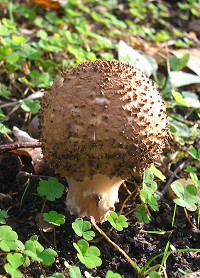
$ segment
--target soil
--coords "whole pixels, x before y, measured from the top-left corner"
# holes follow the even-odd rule
[[[24,242],[35,234],[39,236],[39,242],[46,248],[51,247],[55,249],[58,254],[55,265],[45,269],[47,275],[57,272],[62,272],[66,268],[64,264],[65,260],[72,265],[77,262],[76,252],[72,243],[80,239],[74,232],[71,226],[76,217],[68,212],[65,205],[65,200],[67,192],[67,184],[62,180],[66,187],[66,191],[61,200],[46,203],[45,211],[54,210],[60,213],[64,213],[66,218],[65,224],[56,229],[56,247],[54,243],[53,233],[43,233],[38,230],[36,223],[36,216],[41,210],[43,200],[36,194],[39,181],[39,176],[35,179],[31,179],[28,187],[18,175],[19,169],[18,156],[8,153],[1,155],[0,166],[0,186],[1,190],[0,197],[0,208],[8,211],[7,224],[11,226],[18,234],[20,240]],[[159,212],[151,212],[152,221],[147,225],[138,222],[132,213],[127,217],[129,226],[121,232],[112,229],[109,223],[98,224],[101,229],[141,267],[150,259],[159,254],[163,253],[168,242],[170,242],[172,248],[178,249],[199,248],[200,244],[199,230],[193,229],[186,219],[183,209],[178,208],[175,219],[175,224],[172,229],[173,204],[163,198],[159,203]],[[94,276],[105,277],[105,274],[109,269],[122,275],[126,278],[138,277],[131,266],[121,254],[109,243],[95,231],[96,237],[90,244],[97,246],[101,252],[102,266],[88,271]],[[166,269],[168,277],[183,277],[179,269],[183,270],[198,271],[200,264],[200,254],[192,252],[183,252],[168,256]],[[23,268],[23,273],[24,277],[38,277],[42,274],[36,263],[32,263],[29,268]],[[120,200],[115,209],[119,212],[122,203],[128,195],[125,189],[122,186],[119,194]],[[22,158],[23,164],[23,170],[31,169],[30,159]],[[123,213],[125,213],[132,209],[135,205],[132,200],[127,202]],[[165,231],[164,235],[151,234],[144,231]],[[162,255],[150,265],[152,266],[160,263],[162,259]],[[195,223],[196,215],[190,214],[190,220]],[[134,185],[127,184],[129,190],[134,190]],[[48,170],[45,174],[49,176],[56,176]],[[79,265],[82,271],[89,270],[80,264]],[[6,275],[2,267],[0,269],[0,275]],[[3,260],[1,256],[1,264]]]

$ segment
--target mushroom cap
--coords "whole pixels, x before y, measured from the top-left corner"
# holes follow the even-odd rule
[[[164,148],[167,137],[168,129],[168,124],[165,105],[160,94],[155,87],[153,81],[147,77],[139,70],[129,65],[120,62],[100,61],[86,62],[63,73],[61,78],[57,79],[50,90],[44,95],[41,106],[40,119],[41,138],[44,156],[50,166],[58,173],[63,176],[71,177],[78,181],[83,181],[85,176],[91,178],[97,174],[103,174],[109,177],[118,176],[125,180],[139,175],[156,160]]]

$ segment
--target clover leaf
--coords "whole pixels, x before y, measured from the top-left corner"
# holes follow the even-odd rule
[[[122,228],[126,228],[128,227],[128,223],[126,221],[126,217],[122,215],[119,215],[115,212],[111,212],[107,217],[107,219],[110,223],[116,230],[121,231],[124,229]]]
[[[81,272],[79,267],[74,265],[73,266],[69,266],[69,277],[72,278],[82,278]]]
[[[102,264],[102,260],[99,258],[100,254],[100,250],[97,247],[93,246],[89,246],[88,242],[83,239],[82,239],[77,242],[78,243],[73,243],[74,248],[76,249],[78,253],[77,254],[78,259],[88,268],[93,268]]]
[[[89,221],[85,221],[82,219],[78,218],[78,220],[77,218],[73,224],[72,222],[72,227],[76,234],[81,237],[81,236],[86,240],[92,240],[95,235],[96,234],[92,231],[90,231],[91,227],[91,225]]]
[[[143,176],[143,184],[142,188],[140,192],[140,197],[143,203],[148,204],[154,211],[158,211],[158,205],[157,201],[159,200],[160,197],[154,192],[157,190],[157,183],[153,180],[154,178],[154,176],[151,170],[150,169],[146,169]]]
[[[34,261],[42,262],[44,266],[47,266],[52,265],[55,259],[55,257],[57,254],[54,250],[50,248],[44,249],[44,248],[38,241],[36,236],[32,236],[29,240],[25,242],[25,248],[24,253],[28,256]]]
[[[23,277],[22,273],[20,272],[18,268],[24,263],[25,259],[23,255],[19,253],[13,253],[15,254],[9,253],[6,258],[8,263],[5,264],[5,270],[13,277],[18,278]]]
[[[5,225],[4,226],[0,226],[0,249],[1,249],[6,252],[10,252],[12,250],[16,250],[18,246],[18,236],[16,232],[12,230],[13,229],[9,226]]]
[[[137,205],[136,210],[134,213],[134,214],[140,222],[142,222],[146,224],[149,224],[150,222],[150,217],[148,213],[147,212],[146,208],[142,205]]]
[[[6,222],[4,218],[8,217],[7,216],[7,212],[5,210],[1,210],[0,208],[0,224],[6,224]]]
[[[59,214],[55,211],[51,211],[48,213],[44,213],[43,216],[45,221],[56,226],[59,226],[65,223],[65,216],[63,214]]]
[[[120,274],[116,273],[112,272],[114,271],[108,270],[106,274],[106,278],[121,278],[122,276]]]
[[[184,207],[190,211],[194,211],[197,209],[197,205],[195,204],[200,204],[200,198],[196,195],[198,194],[198,190],[196,186],[192,184],[188,184],[184,189],[183,185],[179,182],[176,181],[171,184],[172,191],[173,190],[177,197],[172,201],[178,205],[182,207]]]
[[[64,189],[64,185],[58,182],[59,181],[55,178],[52,177],[47,180],[49,181],[45,180],[41,180],[39,183],[39,187],[37,189],[38,194],[41,196],[45,196],[47,200],[52,201],[56,200],[54,199],[58,199],[62,196]]]
[[[191,156],[195,159],[199,161],[200,161],[200,149],[196,149],[192,146],[190,146],[188,151],[190,155]]]

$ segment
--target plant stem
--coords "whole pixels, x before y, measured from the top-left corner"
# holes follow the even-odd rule
[[[45,197],[44,202],[41,209],[41,214],[43,214],[44,208],[46,204],[46,200],[47,201]]]
[[[141,272],[141,270],[138,266],[120,247],[110,239],[96,223],[95,219],[92,216],[91,218],[90,217],[91,221],[91,222],[97,231],[112,245],[122,254],[131,265],[138,274],[142,273]]]
[[[39,265],[41,270],[44,277],[45,278],[47,277],[42,265],[41,262],[38,262]]]
[[[176,203],[174,206],[174,208],[172,220],[172,225],[171,223],[173,229],[174,226],[175,220],[175,219],[177,207]]]
[[[188,222],[192,227],[193,228],[197,230],[198,229],[191,221],[188,215],[187,210],[184,206],[184,211],[186,218]]]

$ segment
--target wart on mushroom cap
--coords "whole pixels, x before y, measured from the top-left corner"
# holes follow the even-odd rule
[[[43,97],[41,112],[41,138],[44,156],[51,167],[62,176],[66,176],[69,186],[67,201],[68,208],[80,216],[92,216],[99,221],[104,221],[107,213],[114,209],[114,205],[118,198],[118,190],[123,181],[139,175],[158,158],[165,145],[168,130],[168,126],[165,105],[153,82],[139,70],[127,64],[117,62],[97,61],[84,63],[62,74],[62,78],[55,80],[51,90]]]

